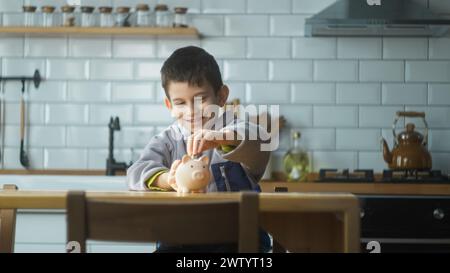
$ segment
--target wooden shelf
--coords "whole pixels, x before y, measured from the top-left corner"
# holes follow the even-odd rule
[[[21,35],[87,35],[91,36],[101,35],[124,36],[179,36],[197,38],[200,36],[196,28],[171,28],[149,27],[112,27],[108,28],[100,27],[0,27],[0,34]]]

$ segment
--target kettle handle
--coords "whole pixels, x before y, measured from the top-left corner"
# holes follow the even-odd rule
[[[397,146],[398,144],[397,137],[395,129],[396,129],[396,125],[400,117],[420,118],[421,118],[425,126],[424,140],[422,144],[427,147],[428,141],[428,125],[425,119],[425,112],[404,111],[398,111],[396,112],[396,116],[394,119],[393,125],[392,125],[394,140],[394,145]]]

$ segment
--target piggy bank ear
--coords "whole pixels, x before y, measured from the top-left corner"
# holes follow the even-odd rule
[[[182,163],[186,163],[187,162],[191,159],[190,156],[189,156],[185,154],[186,155],[183,155],[182,159]]]
[[[209,159],[208,156],[204,155],[200,157],[199,160],[205,164],[208,164],[209,163]]]

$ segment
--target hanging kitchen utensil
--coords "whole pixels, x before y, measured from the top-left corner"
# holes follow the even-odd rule
[[[397,112],[393,125],[394,146],[391,152],[386,142],[383,138],[382,140],[383,150],[383,156],[390,169],[401,170],[412,173],[417,171],[430,170],[432,167],[432,157],[427,149],[428,139],[428,125],[425,119],[425,112]],[[396,124],[400,117],[421,118],[425,126],[425,131],[423,135],[415,130],[415,125],[409,122],[406,126],[406,130],[397,135],[396,132]]]
[[[25,117],[25,83],[28,81],[32,81],[35,87],[35,88],[39,88],[40,84],[42,80],[39,70],[35,70],[35,71],[32,77],[24,77],[26,76],[19,77],[0,77],[0,84],[4,81],[21,81],[22,85],[21,93],[20,112],[20,161],[21,165],[28,169],[29,166],[29,160],[28,156],[25,151],[25,122],[26,124]],[[2,115],[1,119],[5,120],[4,119],[4,106],[1,110]],[[2,134],[2,143],[4,140],[4,136],[3,129]],[[2,155],[4,159],[4,152],[2,149]],[[3,127],[4,122],[2,122]],[[3,159],[2,162],[3,165]]]
[[[25,151],[24,143],[25,133],[25,122],[26,124],[25,117],[25,80],[22,80],[22,84],[20,108],[20,162],[23,167],[28,168],[29,166],[29,160],[28,156]]]

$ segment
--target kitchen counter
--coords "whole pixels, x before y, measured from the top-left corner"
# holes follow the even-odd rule
[[[261,225],[284,247],[293,252],[359,252],[359,230],[360,226],[359,213],[359,204],[357,199],[353,194],[337,193],[260,193],[260,207]],[[166,193],[157,192],[103,191],[88,191],[86,196],[100,200],[119,200],[123,201],[150,200],[163,200],[180,202],[202,200],[234,200],[239,198],[239,193],[178,194],[174,192]],[[37,209],[65,209],[67,191],[56,191],[21,190],[14,192],[6,192],[0,191],[0,208]]]
[[[287,189],[288,192],[347,192],[355,194],[382,195],[443,195],[450,196],[450,184],[408,184],[404,183],[400,184],[392,183],[334,183],[312,182],[261,182],[260,185],[263,192],[275,192],[275,188],[282,188]]]

